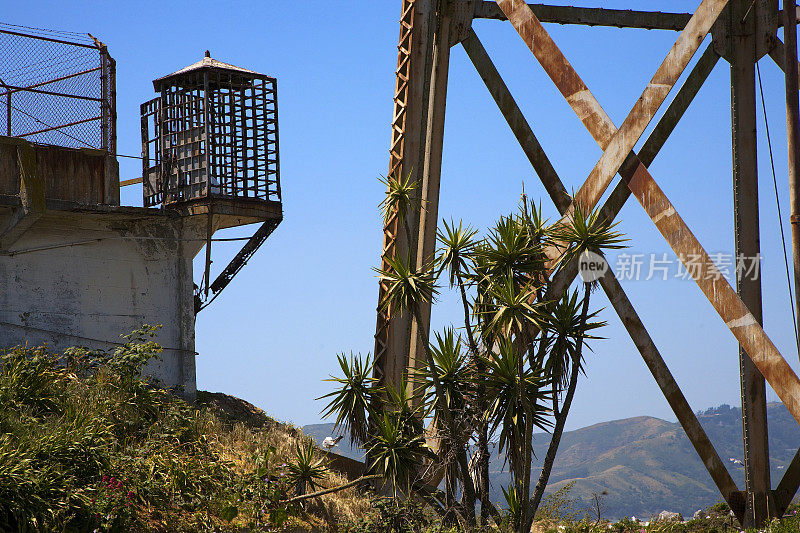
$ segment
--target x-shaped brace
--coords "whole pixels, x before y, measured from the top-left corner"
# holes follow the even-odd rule
[[[520,0],[495,0],[502,10],[604,152],[574,200],[589,209],[595,206],[639,139],[727,3],[727,0],[704,0],[693,15],[620,128],[616,127],[550,37],[526,3]],[[700,257],[701,269],[689,269],[695,281],[748,355],[796,420],[800,423],[800,380],[769,338],[761,326],[718,269],[640,160],[627,182],[629,188],[682,262],[691,257]]]
[[[601,279],[600,283],[677,418],[721,493],[738,515],[745,508],[739,491],[668,368],[653,341],[613,272],[609,270]],[[471,32],[462,44],[469,57],[560,213],[566,213],[572,201],[563,184],[475,33]],[[647,164],[651,163],[719,59],[713,48],[709,47],[688,77],[680,91],[642,148],[639,156]],[[602,208],[601,215],[608,221],[615,219],[631,192],[624,182],[620,182]],[[558,293],[577,276],[577,263],[573,262],[560,272],[553,281],[554,293]],[[633,161],[624,163],[620,173],[627,177],[633,170]]]

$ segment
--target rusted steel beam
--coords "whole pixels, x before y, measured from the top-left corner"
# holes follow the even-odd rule
[[[792,237],[793,264],[795,287],[795,296],[796,316],[800,316],[800,279],[800,102],[798,91],[797,31],[794,2],[784,2],[784,9],[783,13],[785,45],[781,47],[783,51],[783,67],[785,75],[786,112],[787,137],[790,217]]]
[[[732,145],[733,163],[734,228],[736,257],[755,258],[760,261],[757,163],[755,62],[756,58],[756,23],[760,6],[747,0],[731,0],[728,12],[732,48],[730,56]],[[766,390],[764,379],[740,345],[739,356],[746,501],[746,508],[743,523],[743,527],[762,527],[770,517],[769,506],[771,495],[767,433]],[[761,276],[736,275],[736,292],[758,323],[762,322]]]
[[[608,26],[622,28],[635,28],[679,31],[683,29],[691,17],[691,13],[680,13],[594,8],[537,4],[527,4],[541,22],[546,23],[569,24],[596,26]],[[494,2],[485,1],[476,3],[474,18],[502,20],[508,20],[506,15]]]
[[[496,0],[498,4],[534,55],[567,101],[604,151],[603,168],[607,171],[613,168],[612,178],[641,133],[635,134],[637,130],[643,130],[697,49],[727,0],[704,0],[683,31],[622,126],[620,135],[611,151],[607,149],[618,130],[588,88],[527,5],[522,0]],[[598,176],[590,179],[579,194],[579,200],[583,202],[596,196],[601,187],[604,176]],[[621,149],[627,145],[631,146],[620,155]],[[596,200],[584,204],[594,206]],[[611,164],[618,158],[618,165]]]
[[[420,137],[424,83],[424,75],[427,59],[428,16],[424,13],[430,2],[426,1],[402,0],[398,54],[390,152],[389,177],[400,178],[417,171],[422,141]],[[410,313],[396,314],[389,309],[380,310],[388,287],[383,279],[379,283],[378,307],[374,356],[374,375],[382,383],[399,384],[406,369],[411,327]],[[397,213],[391,213],[384,225],[381,268],[388,269],[387,258],[408,256],[411,249],[403,225],[399,223]],[[411,228],[415,228],[413,215],[409,214]]]
[[[692,260],[691,275],[725,323],[778,395],[795,419],[800,423],[800,380],[765,333],[754,316],[725,279],[668,199],[643,166],[639,167],[627,184],[683,264]]]
[[[462,43],[467,54],[497,105],[528,159],[557,207],[566,209],[572,199],[558,178],[556,171],[544,152],[539,142],[475,32],[471,29],[468,37]],[[637,160],[633,152],[620,169],[620,175],[624,178],[632,175],[636,165],[640,162],[646,166],[650,166],[720,58],[712,46],[708,46],[642,147]],[[601,209],[601,214],[610,222],[615,218],[630,195],[630,190],[622,180],[617,186]],[[577,269],[570,280],[577,276]]]
[[[717,63],[720,57],[710,44],[703,53],[663,115],[643,145],[637,157],[635,153],[631,152],[620,169],[619,173],[623,178],[616,186],[600,210],[600,214],[609,222],[615,219],[624,204],[630,196],[631,192],[627,185],[627,180],[631,177],[639,164],[649,167],[673,131]]]
[[[653,341],[611,269],[600,280],[600,284],[640,353],[648,368],[676,416],[683,429],[723,497],[737,516],[741,517],[744,507],[737,487],[668,368]]]
[[[784,71],[784,75],[786,73],[785,56],[785,44],[778,37],[774,37],[773,40],[774,44],[769,51],[769,55],[779,68]],[[799,80],[800,77],[796,76]]]
[[[399,178],[410,172],[414,163],[406,163],[406,153],[414,142],[407,142],[406,129],[409,113],[408,106],[410,101],[418,101],[419,97],[417,88],[411,86],[412,78],[419,79],[418,59],[412,62],[412,48],[419,57],[419,49],[415,40],[419,40],[420,28],[414,23],[417,16],[414,0],[403,0],[400,19],[400,36],[397,48],[397,69],[395,73],[394,109],[392,121],[392,134],[389,152],[389,177]],[[398,351],[398,336],[408,336],[410,325],[408,317],[394,315],[390,309],[380,310],[387,287],[385,281],[380,281],[378,291],[378,313],[375,331],[375,352],[374,369],[375,377],[382,383],[387,381],[397,386],[406,361],[395,361],[403,351]],[[383,248],[381,254],[381,269],[390,268],[385,259],[408,253],[407,236],[403,232],[396,213],[391,213],[383,226]],[[418,112],[412,103],[412,113]]]
[[[447,91],[451,42],[451,13],[446,11],[439,13],[435,20],[431,43],[432,53],[430,78],[427,101],[428,107],[422,169],[420,184],[421,209],[419,215],[416,257],[417,268],[421,270],[426,265],[433,260],[436,247],[437,223]],[[409,359],[408,365],[410,369],[422,369],[427,365],[425,350],[429,339],[421,334],[430,331],[431,301],[420,305],[420,317],[424,323],[422,329],[415,319],[412,323]]]
[[[774,492],[775,497],[776,513],[777,516],[782,516],[791,502],[800,486],[800,450],[797,451],[786,470],[782,478]]]
[[[609,272],[602,280],[601,284],[652,374],[722,495],[740,516],[742,505],[737,499],[738,489],[663,360],[642,322],[613,273]],[[564,186],[485,50],[476,34],[472,32],[462,43],[468,55],[518,140],[561,215],[567,213],[571,200]],[[671,106],[672,111],[660,121],[646,143],[650,163],[687,107],[719,57],[710,48],[692,72]],[[624,201],[612,207],[609,220],[613,219]],[[576,267],[565,279],[567,285],[577,273]]]
[[[586,207],[594,207],[633,148],[689,62],[725,5],[728,0],[704,0],[687,25],[622,124],[607,145],[603,147],[604,152],[582,187],[576,194],[575,201]],[[577,110],[581,107],[577,100],[572,106]]]
[[[693,262],[692,275],[698,285],[796,420],[800,424],[800,380],[738,296],[719,272],[715,265],[644,166],[639,164],[627,184],[682,262],[697,258],[698,262]],[[497,0],[499,4],[530,48],[543,65],[600,146],[606,149],[616,131],[613,124],[531,12],[523,2],[512,0]],[[679,47],[686,52],[702,40],[703,30],[713,22],[712,18],[726,4],[724,0],[715,1],[704,0],[678,41],[686,44]],[[600,162],[606,161],[609,166],[602,167],[604,175],[622,164],[615,164],[622,147],[635,144],[628,135],[621,135],[613,155],[609,156],[607,150]],[[583,201],[605,188],[589,183],[587,188],[592,194],[584,193]],[[641,129],[641,121],[636,120],[629,130]],[[691,34],[695,42],[684,43]],[[665,60],[659,70],[670,62]],[[660,90],[654,88],[657,97]],[[628,155],[629,148],[621,159]],[[668,57],[673,55],[675,46]]]

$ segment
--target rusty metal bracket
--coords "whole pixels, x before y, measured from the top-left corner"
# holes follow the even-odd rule
[[[212,296],[207,302],[202,298],[200,294],[195,293],[195,314],[206,307],[231,281],[234,277],[246,264],[264,242],[281,222],[282,218],[266,220],[251,237],[237,254],[217,277],[214,282],[210,284],[209,289]]]
[[[473,17],[477,6],[480,0],[450,0],[449,10],[450,9],[450,32],[449,41],[451,47],[464,40],[468,36],[471,29]]]

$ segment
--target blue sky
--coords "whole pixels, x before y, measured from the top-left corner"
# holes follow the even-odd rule
[[[313,400],[331,389],[323,380],[336,370],[336,353],[372,351],[378,286],[372,268],[377,265],[381,243],[379,204],[384,190],[376,178],[387,170],[400,5],[399,1],[273,2],[32,2],[3,5],[2,22],[93,34],[106,43],[117,64],[119,153],[139,155],[139,104],[154,97],[151,81],[200,59],[207,48],[217,59],[278,77],[284,221],[236,279],[197,319],[197,387],[244,397],[277,418],[303,424],[319,422],[322,404]],[[484,231],[499,215],[514,211],[524,181],[527,194],[539,198],[551,219],[557,213],[461,47],[452,51],[439,217],[461,219]],[[708,252],[733,253],[730,135],[729,65],[721,60],[650,170]],[[732,336],[692,280],[623,281],[623,285],[694,409],[725,403],[739,404],[737,348]],[[497,21],[476,21],[474,26],[568,189],[578,189],[602,153],[509,24]],[[673,32],[547,25],[549,32],[616,124],[620,124],[676,38]],[[621,417],[644,415],[675,419],[613,310],[605,310],[605,340],[594,341],[570,417],[570,429]],[[791,364],[798,368],[762,113],[759,108],[759,158],[765,330]],[[776,66],[767,57],[760,62],[787,236],[789,231],[783,81]],[[631,239],[629,253],[675,256],[633,198],[622,211],[620,229]],[[693,12],[697,1],[584,1],[579,5]],[[434,330],[460,320],[458,301],[446,291],[432,313]],[[237,251],[237,242],[214,247],[215,267],[220,270]],[[140,163],[134,159],[120,159],[122,180],[141,176]],[[125,188],[122,203],[141,206],[141,187]],[[239,228],[225,236],[249,235],[256,228]],[[601,292],[592,300],[597,307],[609,305]]]

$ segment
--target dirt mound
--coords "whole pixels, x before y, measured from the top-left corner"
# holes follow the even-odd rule
[[[211,407],[229,422],[233,423],[240,422],[253,429],[272,429],[280,426],[283,430],[297,433],[296,437],[300,435],[300,431],[289,425],[280,423],[267,415],[263,410],[244,400],[233,396],[218,392],[197,391],[197,403]]]

